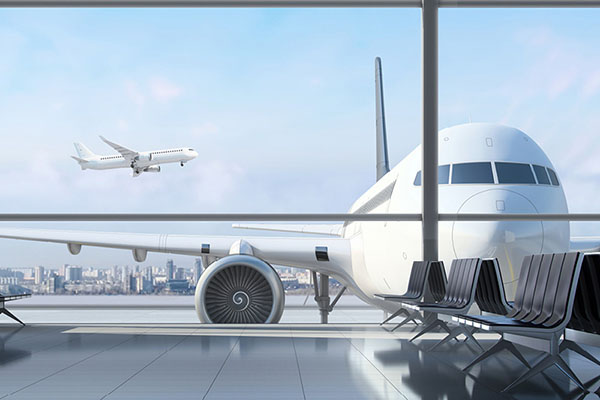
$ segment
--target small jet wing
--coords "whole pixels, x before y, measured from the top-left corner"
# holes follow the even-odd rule
[[[139,154],[138,152],[127,148],[116,143],[110,141],[100,135],[101,140],[103,141],[121,154],[125,159],[126,160],[130,162],[134,160]]]
[[[267,231],[286,232],[310,234],[328,235],[329,236],[342,237],[342,232],[343,224],[306,224],[302,225],[294,224],[233,224],[232,227],[238,229],[260,230]]]
[[[572,237],[570,241],[570,251],[576,251],[595,252],[600,251],[600,237],[593,237]]]

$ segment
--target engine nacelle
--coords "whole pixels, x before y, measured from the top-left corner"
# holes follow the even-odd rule
[[[161,170],[160,166],[150,166],[143,169],[144,172],[152,172],[157,173],[161,171]]]
[[[200,320],[205,323],[277,323],[282,315],[285,303],[285,297],[282,283],[277,273],[271,265],[264,261],[251,255],[238,254],[224,257],[210,265],[202,274],[196,286],[195,299],[196,312]]]

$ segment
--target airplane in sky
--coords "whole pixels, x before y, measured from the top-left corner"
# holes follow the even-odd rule
[[[364,301],[390,312],[396,312],[399,304],[375,298],[376,293],[402,294],[405,290],[413,261],[421,259],[421,222],[349,222],[329,225],[244,224],[233,227],[298,233],[297,237],[217,236],[0,228],[0,237],[66,244],[71,254],[78,254],[83,246],[96,246],[131,250],[136,261],[143,262],[150,251],[202,257],[207,267],[197,284],[195,304],[199,320],[209,323],[277,323],[283,313],[285,298],[281,282],[271,264],[303,268],[333,277]],[[568,213],[564,190],[555,168],[540,146],[520,129],[489,123],[468,123],[439,131],[439,213]],[[498,257],[508,296],[514,295],[522,258],[529,254],[575,250],[600,251],[600,238],[571,238],[569,221],[492,221],[488,222],[439,222],[439,256],[448,268],[452,259],[466,257]],[[421,150],[420,145],[390,171],[388,161],[380,59],[376,59],[376,100],[377,182],[353,203],[349,212],[355,214],[382,213],[421,213]]]
[[[80,143],[73,143],[79,156],[70,156],[78,162],[82,170],[91,169],[100,170],[120,168],[131,168],[133,177],[137,177],[144,172],[161,172],[160,164],[173,163],[179,163],[183,167],[185,163],[197,157],[198,153],[193,148],[179,148],[139,152],[130,149],[108,140],[102,136],[99,136],[103,141],[117,151],[120,155],[98,155],[93,153],[84,145]]]

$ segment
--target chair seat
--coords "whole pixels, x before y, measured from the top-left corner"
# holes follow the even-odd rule
[[[397,301],[395,302],[403,301],[418,300],[422,296],[412,296],[402,295],[382,294],[375,294],[374,296],[381,299],[389,301]]]

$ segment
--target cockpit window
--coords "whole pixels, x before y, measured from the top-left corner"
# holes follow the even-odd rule
[[[453,164],[452,180],[452,184],[474,184],[489,183],[493,185],[494,181],[491,164],[490,162],[476,162],[474,163],[467,163]]]
[[[545,167],[537,165],[533,165],[533,168],[539,184],[550,185],[550,181]]]
[[[559,183],[558,178],[556,174],[552,169],[548,168],[547,167],[547,171],[548,171],[551,183],[555,186],[559,186]]]
[[[450,165],[448,164],[444,165],[438,166],[438,184],[448,184],[449,182],[449,177]],[[415,177],[413,184],[416,186],[420,186],[421,184],[421,171],[418,171]]]
[[[438,184],[447,184],[449,183],[449,179],[450,165],[443,165],[438,167]]]
[[[496,162],[495,164],[499,184],[535,184],[536,182],[530,166],[529,164],[514,163],[500,162]]]

